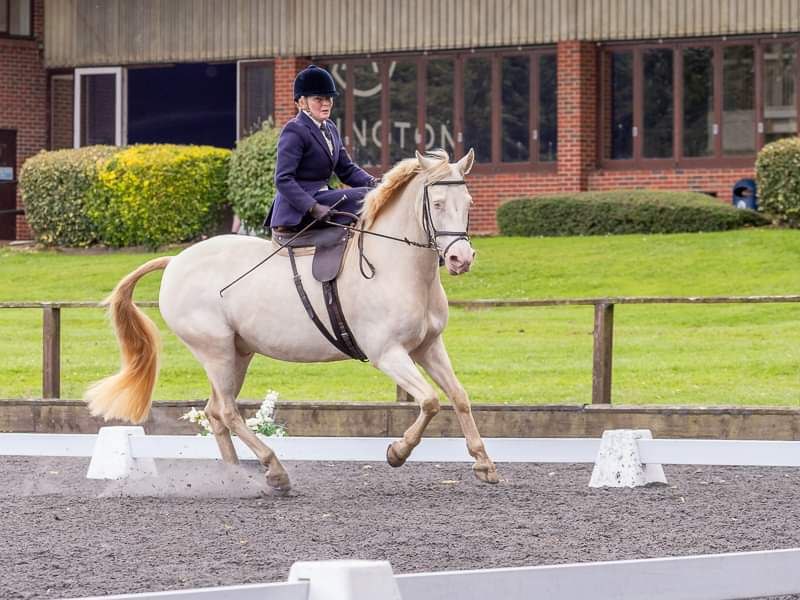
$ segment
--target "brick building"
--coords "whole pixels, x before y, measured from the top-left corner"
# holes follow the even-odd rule
[[[479,161],[468,181],[475,203],[472,222],[476,232],[495,232],[495,208],[509,198],[564,191],[634,188],[689,189],[712,193],[727,202],[734,181],[753,174],[754,156],[764,143],[797,133],[800,104],[800,4],[795,0],[465,0],[456,3],[419,0],[241,0],[236,3],[217,0],[135,2],[131,0],[0,0],[0,132],[15,132],[17,167],[35,151],[98,143],[179,142],[232,147],[236,139],[270,116],[280,125],[294,114],[291,89],[296,71],[312,62],[329,67],[342,91],[333,112],[354,160],[378,173],[417,150],[440,146],[459,157],[473,146]],[[28,233],[20,217],[14,235],[24,237]]]

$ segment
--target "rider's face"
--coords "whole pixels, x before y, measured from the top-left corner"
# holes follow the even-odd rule
[[[308,97],[301,97],[300,100],[301,108],[308,110],[317,121],[323,122],[330,118],[331,112],[333,105],[333,98],[321,96],[312,96]]]

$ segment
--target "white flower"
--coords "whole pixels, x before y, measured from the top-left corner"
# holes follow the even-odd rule
[[[196,422],[199,412],[196,408],[192,407],[189,411],[183,414],[179,419],[186,420],[192,422]]]
[[[249,429],[259,434],[269,437],[284,437],[286,433],[284,426],[274,422],[275,403],[278,398],[278,393],[273,390],[269,390],[264,400],[258,410],[253,417],[246,419],[246,424]],[[203,410],[199,410],[194,407],[178,418],[199,425],[201,429],[200,435],[207,435],[213,433],[208,418]]]

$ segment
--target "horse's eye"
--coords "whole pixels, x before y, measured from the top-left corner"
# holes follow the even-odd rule
[[[433,202],[433,207],[437,210],[441,210],[443,205],[444,204],[440,201],[437,201]]]

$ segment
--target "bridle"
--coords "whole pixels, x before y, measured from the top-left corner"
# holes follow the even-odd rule
[[[428,190],[431,186],[462,185],[466,185],[466,181],[462,180],[442,180],[424,185],[423,200],[423,227],[428,237],[428,243],[430,247],[436,250],[439,256],[440,266],[443,266],[447,252],[452,245],[459,241],[463,240],[469,243],[470,239],[468,234],[469,226],[469,211],[467,211],[467,225],[465,231],[453,231],[437,230],[433,221],[430,206],[430,199]],[[455,238],[442,250],[439,248],[438,239],[436,239],[441,236],[452,236]]]
[[[463,240],[469,243],[470,239],[468,234],[470,219],[468,210],[466,230],[462,231],[437,230],[433,220],[430,205],[429,187],[441,185],[466,185],[466,181],[462,180],[442,180],[425,184],[423,191],[423,228],[427,237],[427,242],[423,243],[410,240],[406,237],[401,238],[370,231],[359,227],[328,221],[328,224],[363,234],[358,237],[359,264],[362,276],[367,279],[373,278],[375,274],[375,268],[365,255],[363,246],[364,234],[370,235],[404,243],[408,245],[436,251],[439,259],[439,266],[444,266],[446,254],[450,247],[457,242]],[[442,250],[439,246],[437,238],[442,236],[454,236],[453,240]],[[339,214],[351,215],[355,221],[359,216],[339,210]],[[364,267],[365,263],[371,273],[368,275]]]

